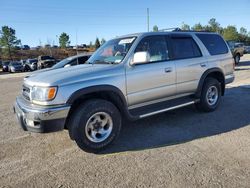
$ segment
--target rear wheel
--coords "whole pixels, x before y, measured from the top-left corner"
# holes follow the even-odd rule
[[[72,115],[68,125],[70,137],[75,140],[78,146],[84,151],[96,153],[104,149],[112,143],[118,136],[121,129],[121,118],[120,113],[114,105],[108,101],[103,100],[99,99],[94,99],[86,102],[79,106]]]
[[[236,54],[235,58],[234,56],[235,64],[239,64],[240,60],[240,54]]]
[[[217,79],[213,78],[206,78],[206,79],[204,83],[199,103],[196,103],[196,106],[198,110],[208,112],[214,111],[218,106],[220,102],[221,98],[221,85],[219,81]]]

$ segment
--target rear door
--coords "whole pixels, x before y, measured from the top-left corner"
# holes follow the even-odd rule
[[[199,47],[196,42],[191,35],[187,34],[173,34],[170,36],[171,52],[171,58],[174,62],[176,66],[176,86],[177,90],[176,93],[177,95],[186,94],[191,94],[195,92],[197,88],[200,78],[203,73],[207,68],[207,59],[202,53]]]

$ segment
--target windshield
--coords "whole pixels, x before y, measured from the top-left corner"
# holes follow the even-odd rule
[[[12,62],[11,65],[16,66],[21,65],[21,63],[16,62]]]
[[[124,38],[114,39],[109,41],[105,43],[92,55],[88,61],[88,63],[93,64],[117,64],[121,62],[124,58],[132,45],[135,39],[135,37],[126,37],[128,38]]]
[[[54,59],[52,57],[48,56],[41,56],[41,60]]]

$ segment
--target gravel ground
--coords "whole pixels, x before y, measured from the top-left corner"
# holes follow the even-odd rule
[[[102,154],[95,155],[81,151],[69,137],[67,131],[47,134],[37,134],[22,131],[17,124],[12,111],[12,104],[20,90],[24,74],[4,74],[0,75],[0,174],[0,187],[130,187],[250,187],[250,181],[250,104],[250,55],[246,55],[235,70],[236,80],[227,87],[226,93],[218,110],[212,113],[200,113],[192,106],[165,113],[124,125],[120,136],[116,143]]]

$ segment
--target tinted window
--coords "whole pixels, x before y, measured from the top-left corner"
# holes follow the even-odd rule
[[[180,59],[189,58],[200,57],[201,55],[200,49],[199,48],[195,42],[191,37],[172,37],[173,55],[174,59]]]
[[[147,52],[149,56],[149,62],[154,62],[168,60],[169,58],[167,45],[166,41],[165,36],[151,36],[149,37],[145,37],[145,38],[141,40],[136,49],[135,52]]]
[[[228,48],[225,43],[221,36],[220,36],[216,34],[196,34],[199,39],[200,39],[207,49],[209,51],[210,55],[215,55],[228,53]]]
[[[89,58],[89,56],[85,56],[78,58],[78,64],[84,64]]]

